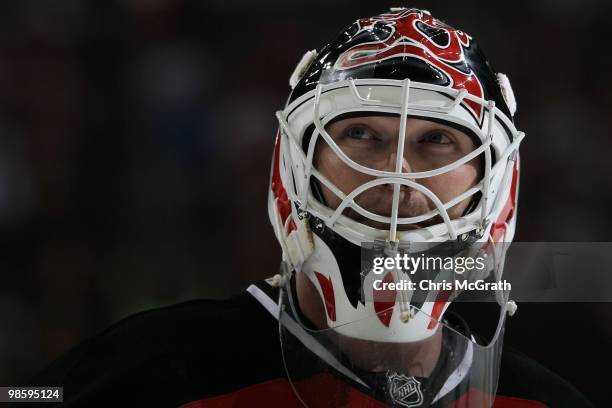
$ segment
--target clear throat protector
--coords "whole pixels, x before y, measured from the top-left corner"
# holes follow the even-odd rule
[[[399,313],[400,305],[396,303],[390,304],[388,308],[354,322],[341,322],[335,327],[316,327],[301,310],[298,298],[295,275],[280,289],[279,330],[283,359],[288,378],[298,398],[306,407],[448,407],[491,407],[496,393],[502,349],[504,325],[507,312],[507,293],[492,292],[476,300],[455,298],[454,308],[449,308],[443,316],[436,319],[424,312],[425,304],[420,308],[411,305],[412,319],[430,319],[430,326],[435,327],[429,336],[418,340],[397,341],[397,333],[388,333],[392,341],[359,339],[343,333],[354,333],[360,327],[380,327],[381,332],[390,329],[382,324],[390,313]],[[395,326],[393,330],[414,330],[407,321],[404,328]],[[470,326],[472,321],[479,331],[474,333]]]

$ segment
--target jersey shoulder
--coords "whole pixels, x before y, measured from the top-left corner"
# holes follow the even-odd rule
[[[120,398],[123,403],[133,403],[137,406],[177,406],[186,402],[228,392],[255,383],[279,377],[283,372],[276,319],[247,292],[226,300],[195,300],[135,314],[124,319],[78,345],[55,361],[30,381],[30,385],[64,386],[64,406],[111,406]]]

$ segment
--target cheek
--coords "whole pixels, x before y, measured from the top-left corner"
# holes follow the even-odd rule
[[[314,164],[318,170],[343,192],[347,194],[362,184],[373,178],[353,169],[343,162],[329,147],[325,145],[317,148],[315,155]],[[323,186],[323,190],[327,203],[332,207],[336,207],[340,200],[337,196]]]
[[[478,182],[480,174],[477,162],[469,162],[449,172],[439,176],[423,180],[422,184],[438,196],[442,202],[446,202],[466,191]]]

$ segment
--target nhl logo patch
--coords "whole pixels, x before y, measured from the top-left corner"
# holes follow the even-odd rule
[[[393,373],[389,373],[387,378],[389,394],[393,402],[399,406],[409,408],[422,406],[423,401],[423,395],[420,382],[413,377],[408,377],[403,374]]]

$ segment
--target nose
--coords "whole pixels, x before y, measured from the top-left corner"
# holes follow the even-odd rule
[[[386,171],[396,172],[397,160],[397,153],[395,152],[389,155],[386,167]],[[402,159],[400,171],[402,173],[411,173],[412,171],[411,167],[408,162],[405,156],[402,156]],[[413,190],[412,188],[402,184],[400,186],[400,201],[404,201],[404,192]],[[394,191],[395,183],[385,184],[384,183],[383,188],[390,191]]]
[[[388,159],[386,171],[396,172],[397,170],[397,152],[392,152],[394,153],[390,154]],[[405,156],[403,154],[401,163],[400,172],[405,173],[411,173],[412,171],[411,167],[408,162]]]

